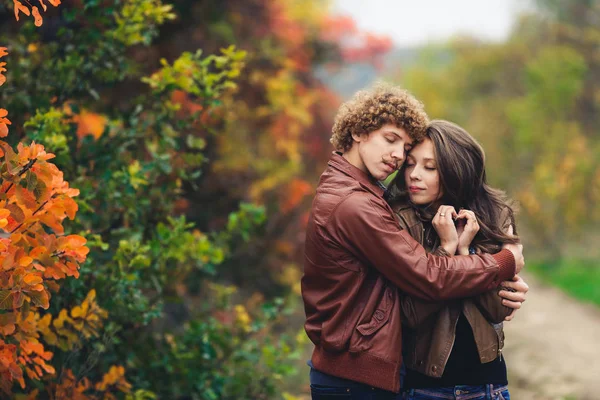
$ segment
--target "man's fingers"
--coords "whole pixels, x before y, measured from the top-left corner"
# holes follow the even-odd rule
[[[507,316],[506,316],[504,320],[507,321],[511,321],[514,317],[516,313],[517,310],[516,309],[512,309],[514,310]]]
[[[504,288],[506,288],[512,291],[527,293],[529,289],[529,287],[525,281],[517,275],[513,278],[513,281],[505,281],[500,285]]]
[[[502,299],[502,304],[507,307],[512,308],[515,310],[520,309],[522,305],[522,302],[518,301],[511,301],[504,299],[503,301]]]
[[[513,292],[505,290],[500,290],[498,294],[499,294],[499,296],[508,301],[523,302],[526,300],[526,294],[521,292]]]

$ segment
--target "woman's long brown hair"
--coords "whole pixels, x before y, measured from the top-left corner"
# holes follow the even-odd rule
[[[473,245],[485,252],[496,252],[501,244],[518,242],[514,217],[514,210],[504,192],[488,185],[485,170],[485,155],[483,149],[471,135],[458,125],[444,120],[433,120],[428,127],[426,135],[433,143],[436,162],[439,175],[441,188],[443,192],[441,199],[425,207],[414,206],[422,218],[430,221],[441,204],[454,206],[457,212],[462,208],[473,211],[477,217],[480,229],[473,241]],[[392,204],[399,202],[404,203],[410,202],[406,185],[403,166],[391,183],[389,192]],[[512,235],[508,235],[502,228],[505,221],[501,221],[501,215],[509,218],[514,230]]]

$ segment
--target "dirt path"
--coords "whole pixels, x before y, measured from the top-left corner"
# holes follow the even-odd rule
[[[556,400],[560,399],[595,400],[600,399],[600,309],[591,305],[579,303],[555,288],[546,286],[529,274],[524,277],[531,288],[526,302],[513,321],[505,324],[506,341],[505,354],[509,371],[511,396],[515,400]]]

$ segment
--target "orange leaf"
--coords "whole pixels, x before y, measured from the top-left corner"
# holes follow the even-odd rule
[[[44,11],[47,11],[47,7],[44,3],[43,0],[39,0],[39,2],[42,7]]]
[[[17,0],[13,0],[14,6],[14,11],[16,20],[19,21],[19,12],[23,12],[25,15],[29,16],[30,14],[30,10],[19,1]]]
[[[20,257],[18,264],[19,262],[19,266],[24,267],[28,266],[29,265],[33,262],[33,259],[30,257],[26,256],[21,258]]]
[[[43,246],[37,246],[30,251],[30,257],[35,258],[37,259],[39,256],[47,252],[47,248]]]
[[[79,235],[68,235],[66,238],[69,246],[72,248],[80,247],[85,245],[87,243],[87,239]]]
[[[4,123],[0,123],[0,137],[4,137],[8,136],[8,128],[6,124]],[[1,80],[1,75],[0,77],[0,82]]]
[[[11,335],[15,330],[15,320],[16,322],[15,314],[11,313],[7,313],[3,314],[0,314],[0,333],[1,333],[6,336],[7,335]]]
[[[61,0],[48,0],[50,4],[51,4],[56,7],[61,4]]]
[[[107,123],[107,119],[105,116],[95,113],[83,110],[82,110],[80,114],[75,116],[73,119],[78,125],[78,128],[76,133],[79,138],[82,138],[87,135],[92,135],[96,140],[103,134],[105,127]]]
[[[0,47],[0,57],[2,57],[8,55],[8,52],[6,47]]]
[[[6,64],[6,62],[0,62],[0,86],[2,86],[6,81],[6,77],[1,73],[8,71],[4,67]]]
[[[9,114],[8,113],[6,109],[0,109],[0,137],[6,137],[8,134],[8,126],[6,126],[11,124],[11,121],[7,118],[5,117]],[[3,78],[4,78],[4,81],[0,80],[0,85],[6,80],[4,76],[0,74],[0,78]],[[4,63],[0,63],[0,72],[2,72],[2,68],[1,68]]]
[[[47,291],[45,290],[41,290],[43,291],[38,291],[28,292],[28,293],[31,298],[33,304],[37,306],[39,306],[45,309],[49,309],[49,296]]]
[[[16,198],[18,202],[26,206],[30,209],[34,210],[38,208],[38,206],[35,195],[30,191],[24,188],[19,185],[16,188],[15,192]]]
[[[19,308],[22,306],[25,299],[23,292],[15,292],[17,293],[13,293],[13,302],[12,304],[14,309]]]
[[[38,10],[37,6],[33,6],[32,9],[32,14],[34,18],[34,22],[35,26],[39,27],[40,26],[43,24],[43,19],[39,12],[39,8]]]
[[[2,218],[1,220],[0,218],[0,228],[4,228],[8,223],[8,220],[6,218]]]
[[[36,285],[43,282],[43,280],[39,275],[35,274],[27,274],[23,279],[24,282],[30,285]]]

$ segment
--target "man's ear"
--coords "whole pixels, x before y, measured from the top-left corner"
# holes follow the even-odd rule
[[[360,142],[365,140],[367,136],[367,134],[363,133],[359,135],[360,134],[352,133],[352,137],[355,142]]]

